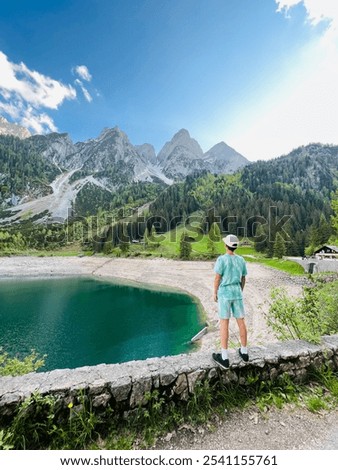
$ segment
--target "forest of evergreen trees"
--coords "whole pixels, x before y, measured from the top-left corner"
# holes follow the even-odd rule
[[[0,135],[0,205],[14,195],[19,196],[29,193],[36,196],[48,194],[52,189],[48,186],[60,172],[55,166],[33,150],[31,145],[29,139],[22,140],[14,136]]]
[[[337,186],[338,164],[338,146],[326,147],[322,151],[322,146],[314,145],[298,149],[287,156],[268,161],[259,161],[247,166],[241,171],[233,175],[216,175],[205,173],[188,176],[184,182],[168,187],[150,207],[150,214],[162,231],[172,229],[179,220],[184,220],[186,216],[200,209],[205,213],[204,230],[205,234],[215,220],[223,232],[233,232],[253,240],[258,251],[266,252],[270,256],[276,255],[275,242],[278,248],[277,255],[283,254],[299,256],[304,256],[306,246],[315,247],[327,242],[332,234],[331,218],[332,214],[331,200],[333,193]]]

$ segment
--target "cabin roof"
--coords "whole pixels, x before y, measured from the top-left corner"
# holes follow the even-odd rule
[[[315,251],[315,254],[319,253],[326,248],[328,248],[332,251],[338,254],[338,246],[330,245],[323,245],[322,247]]]

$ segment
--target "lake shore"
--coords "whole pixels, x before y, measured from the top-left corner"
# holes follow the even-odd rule
[[[161,258],[148,259],[130,258],[86,257],[49,257],[15,256],[0,258],[0,280],[19,278],[43,278],[73,276],[93,277],[114,280],[130,281],[139,285],[153,287],[176,289],[187,293],[198,299],[204,311],[208,326],[208,332],[198,342],[202,350],[211,351],[219,348],[217,304],[213,300],[214,261],[179,261]],[[301,291],[302,278],[294,277],[277,270],[253,263],[249,263],[247,281],[244,292],[244,298],[246,309],[249,345],[262,345],[276,341],[274,335],[266,325],[264,314],[269,308],[270,289],[274,287],[283,287],[292,295],[299,295]],[[230,323],[230,348],[236,348],[239,343],[239,337],[236,323],[233,319]]]

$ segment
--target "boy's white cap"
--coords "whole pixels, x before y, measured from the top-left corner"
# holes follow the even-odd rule
[[[238,247],[239,243],[239,240],[236,235],[229,234],[231,235],[227,235],[224,239],[223,237],[223,242],[228,246],[232,248],[234,248]]]

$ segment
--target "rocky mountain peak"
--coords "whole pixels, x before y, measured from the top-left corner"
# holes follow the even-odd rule
[[[249,162],[246,158],[224,142],[222,141],[215,145],[209,150],[204,154],[203,159],[210,167],[209,171],[219,173],[231,173],[248,164]]]
[[[202,158],[203,152],[200,146],[197,141],[190,136],[189,132],[185,129],[182,129],[176,133],[170,141],[166,143],[159,153],[158,156],[158,160],[160,164],[165,164],[169,160],[179,153],[186,158],[188,154],[188,159],[197,159]]]
[[[31,134],[28,129],[15,123],[11,123],[6,119],[4,117],[0,116],[0,135],[12,135],[17,137],[21,139],[23,139],[27,138],[31,136]]]
[[[152,144],[145,143],[141,145],[136,145],[135,147],[138,153],[145,158],[148,162],[152,164],[156,164],[157,163],[157,159],[155,149]]]
[[[116,127],[110,128],[107,127],[103,129],[99,135],[95,140],[99,141],[112,138],[116,139],[129,140],[126,134],[123,131],[122,132],[118,126],[114,126]]]

